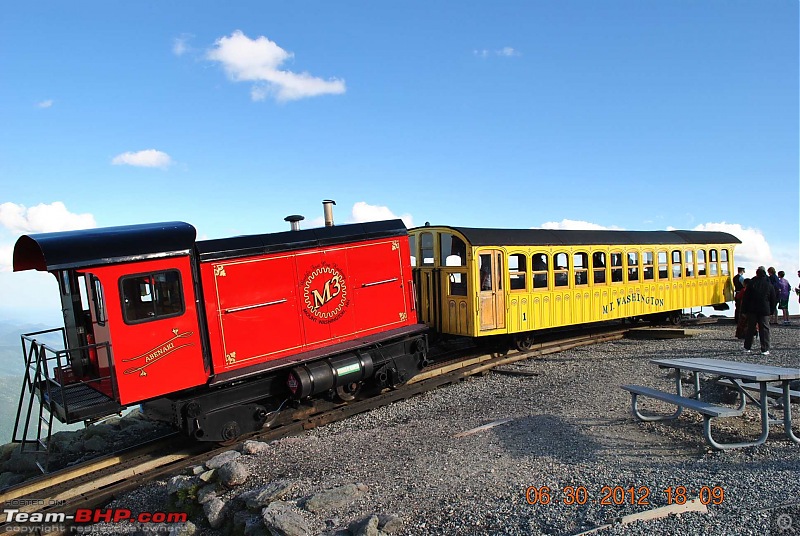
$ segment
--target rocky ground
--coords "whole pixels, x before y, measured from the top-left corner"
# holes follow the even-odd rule
[[[172,429],[165,424],[148,420],[137,408],[122,417],[114,416],[88,427],[76,430],[55,432],[51,439],[52,449],[47,468],[50,472],[96,458],[105,454],[127,448],[170,433]],[[0,490],[17,484],[42,474],[36,462],[45,464],[45,457],[21,452],[19,444],[9,443],[0,446]],[[35,437],[35,433],[30,433],[28,437]]]
[[[698,357],[731,359],[783,366],[800,366],[800,325],[774,327],[772,355],[744,354],[730,324],[687,329],[688,338],[664,340],[623,340],[580,348],[521,363],[516,368],[537,374],[525,376],[491,373],[328,426],[269,444],[250,442],[183,475],[176,475],[118,499],[109,507],[145,511],[181,510],[190,513],[190,523],[170,526],[97,524],[90,531],[109,534],[150,529],[178,534],[322,534],[331,535],[520,534],[574,535],[602,527],[596,534],[781,534],[786,527],[800,534],[800,446],[787,440],[777,426],[764,446],[715,452],[704,443],[701,418],[693,412],[667,423],[640,423],[630,414],[630,395],[618,387],[627,382],[670,390],[675,387],[667,372],[649,364],[649,358]],[[681,485],[692,499],[703,488],[711,502],[704,511],[621,524],[622,517],[668,505],[667,488],[676,497]],[[758,415],[750,408],[744,417],[721,422],[717,427],[719,439],[758,436]],[[570,504],[570,489],[579,493],[577,504]],[[496,426],[468,434],[463,433],[491,423]],[[800,424],[800,406],[794,404],[794,415]],[[605,495],[612,500],[610,505],[599,504]]]

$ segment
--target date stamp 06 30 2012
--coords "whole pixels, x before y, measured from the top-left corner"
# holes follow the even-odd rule
[[[591,491],[585,486],[575,486],[569,485],[556,490],[548,486],[530,486],[525,489],[525,496],[529,505],[541,505],[558,504],[579,506],[593,504],[604,506],[639,505],[649,506],[652,499],[658,504],[683,504],[696,497],[704,505],[721,505],[725,498],[725,489],[720,486],[702,486],[697,488],[682,486],[670,486],[660,490],[652,490],[647,486],[633,486],[611,485],[602,486],[599,492]]]

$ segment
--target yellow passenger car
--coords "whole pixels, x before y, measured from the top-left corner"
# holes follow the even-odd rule
[[[513,229],[494,229],[436,226],[427,226],[410,229],[412,259],[420,319],[440,333],[476,337],[510,334],[519,349],[528,349],[537,330],[624,318],[679,319],[682,309],[726,303],[733,300],[732,272],[734,246],[741,242],[729,233],[697,231],[636,231]]]

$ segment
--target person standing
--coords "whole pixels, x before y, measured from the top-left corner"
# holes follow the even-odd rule
[[[734,313],[734,317],[737,327],[736,334],[736,338],[743,338],[743,334],[738,327],[740,319],[741,298],[744,287],[744,279],[745,267],[738,267],[737,274],[733,277],[735,309]]]
[[[777,275],[778,275],[777,293],[778,307],[782,311],[783,325],[790,325],[788,309],[788,304],[791,291],[791,286],[785,278],[784,280],[785,272],[780,270]]]
[[[795,291],[798,297],[798,301],[800,304],[800,283],[795,289]],[[798,270],[798,276],[800,279],[800,270]]]
[[[778,290],[778,276],[776,275],[776,271],[774,267],[769,267],[767,271],[768,277],[770,283],[773,287],[777,296]],[[770,325],[778,325],[777,305],[777,301],[770,313]]]
[[[755,278],[750,279],[742,300],[742,313],[747,314],[747,328],[745,334],[744,347],[746,352],[750,354],[756,327],[758,325],[761,355],[769,355],[770,341],[769,317],[776,304],[776,295],[775,290],[768,278],[764,266],[758,266]]]

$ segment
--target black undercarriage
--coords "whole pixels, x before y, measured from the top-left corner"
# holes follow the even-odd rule
[[[385,341],[354,348],[348,351],[291,367],[287,367],[217,386],[188,392],[147,402],[141,405],[144,412],[150,418],[166,422],[199,440],[225,443],[234,441],[241,435],[259,430],[290,400],[299,400],[321,396],[337,397],[347,401],[362,389],[379,389],[396,387],[406,382],[427,364],[428,346],[426,334],[416,333]]]

